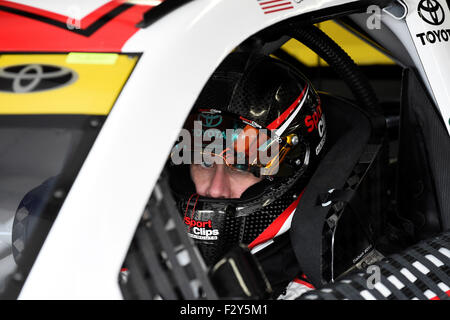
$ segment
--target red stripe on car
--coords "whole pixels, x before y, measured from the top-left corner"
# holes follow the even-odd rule
[[[135,5],[131,6],[119,14],[87,36],[73,31],[68,27],[64,27],[67,22],[74,22],[72,18],[53,13],[43,10],[5,1],[0,1],[0,6],[21,10],[24,14],[0,9],[0,51],[6,51],[25,52],[29,51],[38,52],[70,52],[74,51],[89,52],[120,52],[124,44],[139,30],[135,25],[142,20],[143,14],[152,7],[145,5]],[[79,27],[84,30],[99,20],[102,16],[124,4],[123,1],[111,1],[89,14],[79,21]],[[55,21],[53,25],[49,20]],[[44,17],[43,20],[36,16]]]

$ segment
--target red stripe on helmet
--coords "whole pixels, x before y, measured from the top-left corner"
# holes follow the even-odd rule
[[[273,130],[278,128],[289,116],[301,102],[304,96],[308,86],[306,85],[300,95],[293,103],[290,107],[283,112],[280,116],[267,126],[268,129]]]

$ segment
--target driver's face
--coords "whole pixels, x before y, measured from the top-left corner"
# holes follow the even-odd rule
[[[250,173],[232,169],[223,164],[214,164],[208,167],[203,165],[195,164],[190,165],[191,176],[196,188],[196,191],[199,195],[214,198],[240,198],[243,192],[249,187],[262,180]]]

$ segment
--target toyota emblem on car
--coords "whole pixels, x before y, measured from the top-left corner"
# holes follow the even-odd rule
[[[5,67],[0,69],[0,91],[12,93],[27,93],[43,91],[55,89],[63,87],[75,82],[78,77],[76,73],[68,68],[59,66],[38,64],[24,64]]]
[[[439,2],[435,0],[423,0],[419,3],[418,8],[418,13],[421,18],[426,22],[433,25],[438,25],[442,24],[445,18],[444,10],[443,9]]]

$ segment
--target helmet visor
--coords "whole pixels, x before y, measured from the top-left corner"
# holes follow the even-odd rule
[[[207,165],[224,164],[233,169],[251,172],[257,176],[266,175],[273,175],[277,173],[279,165],[282,161],[290,146],[288,139],[281,139],[273,131],[263,127],[254,122],[233,114],[214,109],[200,109],[190,114],[180,134],[180,141],[176,143],[171,154],[172,162],[176,164],[202,164]]]

